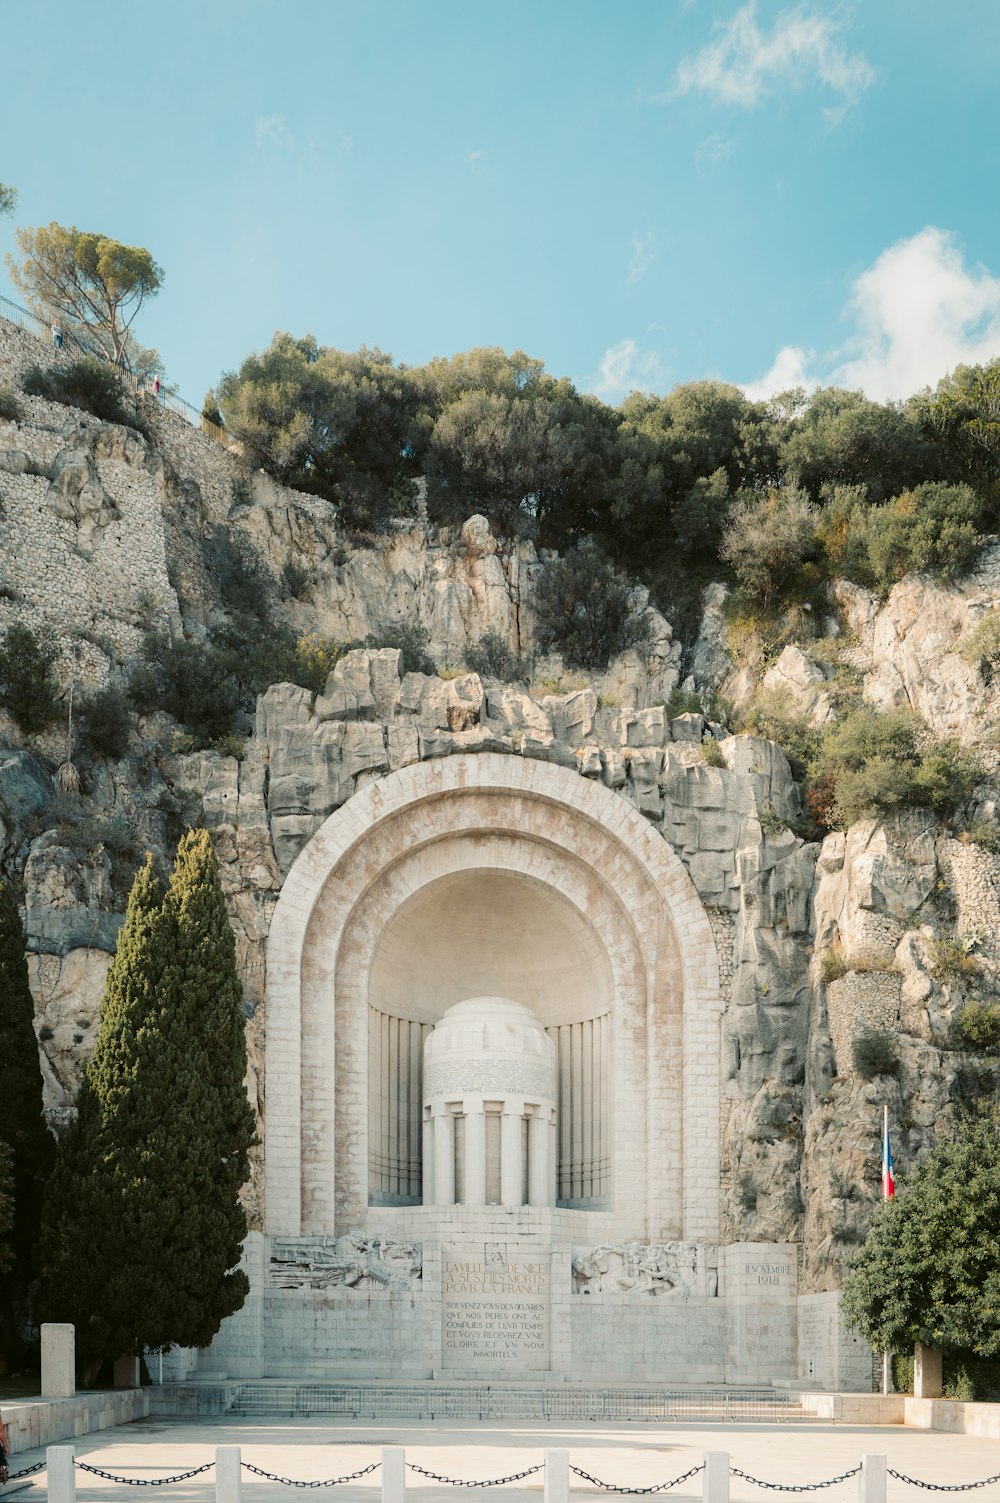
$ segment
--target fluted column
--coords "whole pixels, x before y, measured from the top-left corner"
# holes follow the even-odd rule
[[[537,1105],[529,1119],[528,1130],[528,1204],[533,1207],[542,1207],[551,1204],[551,1177],[550,1170],[552,1130],[549,1119],[549,1109]]]
[[[522,1165],[522,1136],[523,1102],[507,1100],[504,1105],[501,1123],[501,1203],[505,1206],[519,1206],[524,1203]]]
[[[455,1117],[447,1108],[436,1108],[433,1115],[434,1135],[434,1205],[449,1206],[455,1204]]]
[[[434,1119],[429,1113],[422,1119],[422,1202],[425,1206],[435,1204],[434,1185],[435,1180],[434,1169]]]
[[[483,1101],[473,1099],[464,1102],[465,1124],[465,1177],[463,1203],[472,1206],[484,1206],[486,1202],[486,1121]]]

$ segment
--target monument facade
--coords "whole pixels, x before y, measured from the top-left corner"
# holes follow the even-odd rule
[[[713,928],[682,863],[636,809],[609,789],[554,764],[479,753],[415,764],[370,785],[327,819],[290,868],[271,926],[267,970],[266,1220],[245,1248],[252,1292],[244,1310],[227,1322],[201,1364],[232,1376],[599,1379],[650,1382],[756,1381],[796,1374],[796,1255],[790,1244],[720,1245],[720,992]]]

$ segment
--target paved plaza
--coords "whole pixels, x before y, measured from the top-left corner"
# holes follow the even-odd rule
[[[216,1445],[240,1445],[244,1461],[286,1478],[312,1483],[354,1472],[378,1460],[382,1445],[405,1446],[407,1461],[449,1477],[467,1480],[509,1476],[541,1461],[547,1448],[567,1448],[571,1464],[612,1485],[641,1488],[671,1480],[701,1461],[705,1451],[729,1451],[732,1465],[762,1480],[790,1485],[825,1481],[855,1466],[863,1453],[885,1454],[891,1467],[921,1480],[943,1484],[975,1482],[1000,1471],[1000,1442],[892,1427],[871,1428],[800,1423],[745,1425],[583,1424],[332,1421],[318,1417],[200,1422],[161,1419],[137,1422],[78,1439],[77,1457],[107,1471],[148,1480],[185,1471],[213,1459]],[[214,1470],[157,1491],[162,1503],[211,1503],[215,1496]],[[136,1490],[77,1471],[77,1490],[81,1503],[136,1498]],[[243,1472],[243,1489],[252,1503],[287,1502],[303,1491]],[[376,1471],[362,1481],[322,1490],[342,1503],[381,1503],[380,1473]],[[407,1471],[407,1490],[415,1503],[451,1503],[459,1490]],[[520,1482],[488,1490],[495,1503],[541,1503],[543,1472]],[[733,1477],[732,1503],[755,1503],[796,1497],[791,1493],[774,1493]],[[826,1503],[855,1503],[859,1479],[853,1477],[821,1492]],[[887,1503],[919,1503],[918,1489],[889,1478]],[[700,1503],[700,1475],[666,1495],[679,1503]],[[582,1500],[602,1496],[592,1484],[572,1476],[571,1497]],[[43,1477],[17,1495],[27,1503],[48,1497]],[[15,1456],[13,1471],[42,1458],[39,1452]],[[968,1496],[988,1502],[1000,1489],[997,1485]]]

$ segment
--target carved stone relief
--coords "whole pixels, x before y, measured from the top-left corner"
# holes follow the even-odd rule
[[[350,1235],[346,1236],[274,1239],[268,1279],[271,1287],[289,1289],[323,1289],[341,1287],[361,1293],[381,1289],[397,1290],[419,1288],[422,1280],[422,1250],[421,1245]]]
[[[692,1242],[677,1241],[651,1245],[635,1241],[616,1245],[603,1245],[574,1255],[572,1267],[574,1292],[582,1294],[619,1294],[665,1296],[716,1296],[718,1292],[717,1250]]]

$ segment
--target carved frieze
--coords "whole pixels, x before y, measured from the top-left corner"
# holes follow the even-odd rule
[[[717,1250],[693,1242],[677,1241],[654,1244],[632,1241],[621,1244],[604,1244],[587,1251],[576,1252],[572,1266],[574,1292],[586,1295],[613,1294],[686,1297],[691,1296],[716,1296],[718,1292]]]
[[[272,1245],[269,1273],[270,1287],[288,1289],[327,1289],[341,1287],[348,1291],[399,1290],[419,1288],[422,1280],[422,1249],[420,1245],[348,1234],[340,1237],[314,1237],[276,1238]]]

